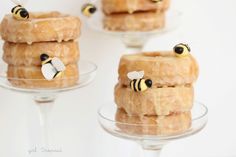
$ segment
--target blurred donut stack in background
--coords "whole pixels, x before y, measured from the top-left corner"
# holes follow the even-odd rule
[[[4,53],[3,55],[3,59],[8,65],[8,70],[7,72],[8,78],[11,84],[18,87],[31,88],[59,88],[72,86],[77,83],[79,75],[78,68],[79,54],[79,48],[76,40],[80,34],[80,18],[62,14],[58,12],[46,12],[44,13],[29,13],[29,19],[21,18],[20,15],[16,16],[18,14],[9,14],[5,16],[1,23],[1,34],[2,38],[5,42],[3,48]],[[53,64],[60,67],[60,65],[56,65],[59,61],[62,65],[63,72],[58,71],[53,68]],[[42,74],[42,68],[43,64],[49,64],[45,68]],[[19,12],[23,9],[18,9]]]
[[[165,13],[167,9],[168,9],[170,4],[170,0],[102,0],[102,9],[105,15],[104,18],[103,22],[104,24],[104,28],[111,31],[149,31],[163,28],[165,25]]]
[[[190,47],[188,51],[187,45],[180,44],[175,47],[176,51],[156,52],[141,53],[122,56],[120,61],[118,73],[119,73],[119,79],[118,83],[115,87],[115,102],[118,108],[116,118],[118,122],[117,126],[122,130],[130,134],[153,135],[166,135],[180,133],[185,131],[191,127],[191,110],[194,102],[194,90],[193,85],[198,77],[198,65],[193,56],[189,53]],[[127,125],[123,125],[124,122]]]

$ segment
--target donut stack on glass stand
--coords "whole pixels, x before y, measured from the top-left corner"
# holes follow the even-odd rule
[[[81,23],[78,17],[62,14],[58,12],[42,12],[38,13],[29,13],[29,19],[24,19],[20,20],[13,17],[12,14],[5,15],[1,23],[1,34],[2,38],[5,42],[3,48],[4,53],[3,55],[3,59],[8,65],[8,72],[7,70],[8,79],[13,86],[27,88],[62,88],[72,86],[77,83],[79,76],[78,66],[79,56],[79,48],[76,40],[80,34],[80,27]]]
[[[104,24],[104,28],[111,31],[145,31],[149,31],[162,28],[165,26],[165,13],[167,9],[168,9],[170,4],[170,0],[162,0],[158,1],[152,0],[102,0],[102,8],[105,15],[104,18],[103,22]]]
[[[197,63],[191,54],[183,57],[177,57],[173,51],[169,51],[165,52],[158,52],[142,53],[122,56],[120,61],[118,73],[119,73],[119,81],[115,87],[115,102],[118,108],[117,110],[116,119],[119,122],[125,123],[131,125],[117,125],[121,130],[130,134],[147,135],[170,135],[180,133],[185,131],[191,127],[191,111],[194,99],[194,94],[193,83],[197,80],[198,74],[198,65]]]

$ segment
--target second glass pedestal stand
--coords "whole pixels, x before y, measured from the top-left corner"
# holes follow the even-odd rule
[[[5,64],[0,65],[1,66],[0,71],[0,87],[10,90],[23,93],[28,93],[33,99],[34,104],[37,105],[39,113],[41,132],[42,141],[43,147],[47,148],[49,146],[48,135],[49,137],[48,131],[50,119],[50,114],[54,106],[55,101],[57,97],[60,93],[74,90],[79,89],[86,86],[90,83],[92,82],[96,75],[97,67],[94,63],[87,61],[82,61],[84,60],[80,61],[78,66],[79,70],[79,79],[76,85],[66,88],[58,88],[44,89],[36,88],[38,89],[32,88],[19,88],[14,86],[8,81],[7,72],[7,65]],[[35,80],[29,80],[14,78],[10,78],[11,80],[22,81],[22,82],[27,81],[37,81]]]
[[[111,31],[104,29],[103,22],[103,17],[104,17],[103,13],[99,12],[98,12],[91,17],[87,19],[87,23],[90,28],[95,31],[115,37],[119,37],[125,46],[126,50],[129,53],[137,52],[141,52],[141,51],[145,44],[149,39],[151,37],[164,35],[165,34],[175,30],[179,25],[181,23],[181,19],[182,13],[178,11],[174,10],[171,10],[166,12],[166,23],[164,28],[151,31],[143,32],[131,32]]]
[[[208,109],[204,104],[197,102],[194,103],[194,106],[191,112],[191,116],[192,118],[191,123],[191,127],[185,131],[180,133],[173,134],[167,135],[153,135],[142,133],[140,133],[140,130],[150,131],[156,129],[157,125],[151,125],[134,122],[132,119],[130,122],[123,122],[119,121],[115,118],[117,113],[117,108],[114,102],[111,102],[101,107],[98,111],[98,119],[101,126],[106,132],[116,137],[124,139],[133,141],[139,144],[143,150],[142,157],[160,157],[161,151],[164,146],[170,142],[175,140],[180,139],[191,136],[199,132],[206,126],[207,122]],[[127,117],[131,118],[130,116]]]

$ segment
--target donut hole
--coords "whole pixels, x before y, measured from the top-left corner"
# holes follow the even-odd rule
[[[143,56],[148,57],[172,57],[173,55],[173,53],[169,52],[152,52],[148,53],[143,53]]]
[[[64,15],[59,12],[55,12],[57,11],[53,12],[41,13],[30,13],[30,18],[33,19],[42,19],[53,18],[64,17],[67,15]]]

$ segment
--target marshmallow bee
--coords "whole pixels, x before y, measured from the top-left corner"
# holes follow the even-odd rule
[[[65,69],[66,68],[62,61],[58,58],[54,57],[55,58],[51,58],[46,54],[42,54],[40,55],[41,65],[42,63],[41,71],[45,79],[51,81],[49,80],[53,80],[55,78],[60,76]]]
[[[142,78],[144,77],[144,71],[138,71],[140,72],[134,71],[133,72],[129,72],[127,75],[127,77],[131,80],[130,85],[131,89],[136,92],[143,92],[147,90],[147,89],[152,87],[152,80],[150,79],[146,79]]]
[[[184,57],[188,56],[191,51],[190,47],[186,44],[181,43],[177,45],[173,48],[173,49],[175,53],[176,56],[179,57]]]
[[[13,17],[18,20],[25,20],[29,18],[29,12],[22,6],[28,1],[21,1],[23,0],[19,1],[17,0],[13,0],[11,1],[17,5],[13,8],[12,8],[11,12]]]
[[[94,4],[88,3],[84,5],[83,4],[82,11],[83,15],[88,16],[86,17],[91,17],[97,10],[96,6]]]

